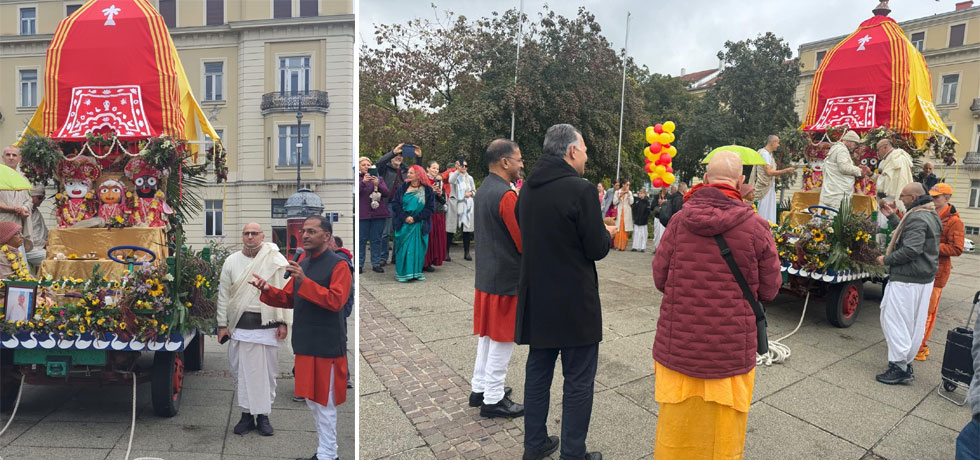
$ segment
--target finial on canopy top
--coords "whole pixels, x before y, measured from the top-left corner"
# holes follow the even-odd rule
[[[888,16],[891,11],[888,5],[889,0],[882,0],[875,9],[871,11],[877,16]]]

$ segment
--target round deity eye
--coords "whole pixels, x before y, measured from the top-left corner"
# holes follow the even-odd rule
[[[149,187],[153,187],[157,185],[157,179],[153,177],[148,177],[150,178],[147,178],[146,182]]]
[[[134,180],[134,184],[139,187],[142,187],[144,184],[145,180],[143,177],[139,177]]]

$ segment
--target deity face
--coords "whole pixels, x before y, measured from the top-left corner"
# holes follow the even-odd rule
[[[822,158],[814,158],[812,161],[813,170],[816,172],[822,172],[823,162],[824,164],[824,159]]]
[[[153,176],[147,175],[139,176],[134,179],[134,183],[138,196],[142,198],[153,198],[159,186],[159,180]]]
[[[860,164],[869,168],[873,171],[877,169],[877,166],[879,162],[877,153],[869,149],[863,154],[860,159]]]
[[[109,204],[118,204],[122,199],[123,192],[121,187],[118,185],[110,183],[103,183],[99,190],[99,197],[102,203]]]
[[[69,198],[84,198],[89,191],[90,183],[84,180],[70,179],[65,182],[65,191]]]

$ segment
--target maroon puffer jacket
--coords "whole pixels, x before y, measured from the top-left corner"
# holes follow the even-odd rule
[[[744,203],[731,199],[715,188],[706,187],[693,193],[679,213],[673,216],[663,236],[653,261],[653,275],[657,289],[664,292],[653,351],[654,359],[666,367],[692,377],[707,379],[731,377],[749,372],[756,364],[756,328],[753,310],[742,294],[714,239],[714,235],[722,234],[734,254],[734,258],[753,292],[764,302],[775,298],[781,284],[780,264],[768,223]]]

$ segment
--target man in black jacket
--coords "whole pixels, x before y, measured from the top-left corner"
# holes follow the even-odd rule
[[[551,126],[546,133],[542,155],[525,183],[518,200],[518,218],[523,246],[516,317],[515,342],[530,345],[526,367],[524,460],[543,459],[556,450],[560,444],[558,436],[548,436],[546,425],[555,362],[560,352],[564,377],[561,458],[602,460],[599,452],[586,452],[585,442],[590,422],[599,343],[602,339],[601,311],[595,262],[605,257],[609,251],[611,235],[617,230],[612,226],[604,226],[594,185],[581,178],[588,158],[582,134],[569,124]]]
[[[648,237],[648,225],[651,209],[651,205],[647,197],[646,189],[640,189],[638,193],[638,197],[634,202],[632,209],[633,222],[634,226],[632,251],[645,252],[646,245]]]
[[[666,227],[671,217],[680,211],[684,203],[683,197],[688,191],[687,183],[681,182],[676,185],[671,187],[671,192],[666,201],[661,204],[661,209],[658,217],[662,225]]]
[[[377,162],[378,174],[392,194],[402,185],[407,174],[409,166],[404,163],[404,159],[402,154],[404,143],[397,146],[391,151],[383,155]],[[386,251],[383,255],[383,261],[387,261],[387,254],[388,242],[393,234],[392,227],[392,217],[386,219],[381,241]],[[390,200],[387,204],[390,215],[395,215]],[[415,154],[420,160],[421,156],[421,150],[415,146]],[[392,264],[394,264],[394,249],[392,246]]]

